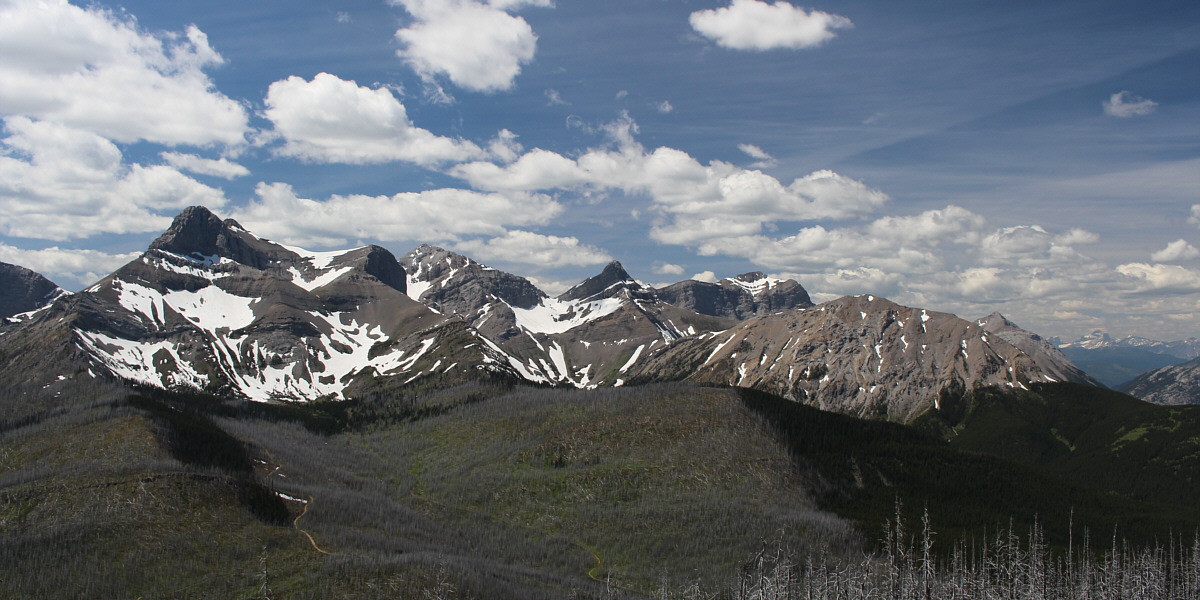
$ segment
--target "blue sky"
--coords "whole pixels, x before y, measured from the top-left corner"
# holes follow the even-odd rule
[[[377,242],[401,255],[422,242],[435,243],[530,278],[553,294],[616,259],[646,283],[730,276],[753,269],[799,279],[818,300],[865,292],[970,318],[999,310],[1029,329],[1070,339],[1094,329],[1168,339],[1200,335],[1200,9],[1196,2],[831,2],[811,5],[755,0],[451,0],[95,2],[0,0],[0,259],[33,268],[76,290],[140,253],[184,205],[201,203],[271,239],[322,250]]]

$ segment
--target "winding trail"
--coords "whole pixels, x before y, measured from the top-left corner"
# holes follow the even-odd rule
[[[309,495],[306,503],[305,501],[303,511],[293,520],[292,527],[305,536],[308,540],[313,549],[322,554],[332,556],[336,554],[324,550],[320,548],[311,534],[299,526],[299,522],[307,513],[314,500],[313,496]]]

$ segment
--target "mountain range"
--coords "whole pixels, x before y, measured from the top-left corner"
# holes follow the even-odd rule
[[[524,279],[428,244],[398,258],[379,246],[319,253],[271,242],[199,206],[185,210],[141,256],[79,293],[46,293],[0,324],[0,576],[0,597],[487,598],[759,598],[767,554],[783,560],[824,557],[814,569],[832,573],[855,564],[878,567],[879,597],[896,581],[916,582],[917,569],[966,556],[1020,555],[1030,573],[1051,563],[1082,570],[1080,591],[1094,588],[1116,559],[1089,553],[1127,547],[1122,581],[1153,581],[1142,560],[1156,548],[1162,564],[1199,564],[1187,533],[1200,526],[1194,498],[1200,491],[1200,408],[1153,405],[1098,386],[1047,340],[996,314],[972,321],[863,294],[814,305],[800,284],[751,273],[713,283],[686,281],[656,289],[636,280],[617,262],[554,298]],[[1012,582],[985,570],[982,588],[1008,597]],[[898,573],[886,560],[901,551],[911,567]],[[951,581],[964,571],[938,566],[936,581]]]
[[[1194,362],[1200,355],[1200,340],[1193,338],[1166,342],[1135,336],[1116,339],[1099,329],[1073,342],[1061,344],[1060,349],[1069,359],[1109,388],[1120,390],[1150,402],[1175,405],[1200,403],[1200,376],[1191,373],[1197,368]]]
[[[996,314],[977,323],[868,296],[842,298],[815,307],[801,284],[751,273],[713,283],[686,281],[658,289],[637,282],[617,261],[557,297],[550,297],[526,280],[437,247],[424,244],[398,260],[378,245],[333,252],[313,252],[264,239],[200,206],[184,210],[141,256],[80,293],[63,296],[10,322],[0,334],[0,380],[21,390],[56,390],[86,378],[109,378],[167,389],[196,390],[261,401],[343,398],[432,381],[500,377],[541,384],[588,388],[667,380],[686,380],[759,388],[827,409],[905,421],[939,405],[939,398],[983,385],[1022,389],[1035,382],[1071,381],[1096,383],[1049,344]]]

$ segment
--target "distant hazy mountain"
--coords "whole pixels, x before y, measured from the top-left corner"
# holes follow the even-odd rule
[[[1187,360],[1200,357],[1200,339],[1194,338],[1165,342],[1137,336],[1130,336],[1123,338],[1115,339],[1101,330],[1097,330],[1075,341],[1061,345],[1062,350],[1071,349],[1096,350],[1112,348],[1135,348],[1158,354],[1163,354]]]
[[[1200,357],[1200,341],[1195,338],[1166,342],[1135,336],[1117,339],[1102,331],[1098,330],[1071,343],[1063,344],[1060,348],[1075,364],[1109,387],[1119,389],[1144,373],[1165,367],[1181,364],[1193,358]]]
[[[0,319],[42,308],[67,292],[43,276],[29,269],[16,265],[0,262]]]

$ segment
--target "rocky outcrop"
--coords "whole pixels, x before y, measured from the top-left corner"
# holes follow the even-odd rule
[[[512,307],[527,309],[534,307],[547,295],[526,279],[488,267],[462,255],[425,243],[400,259],[401,264],[408,274],[412,290],[411,297],[441,312],[448,314],[471,314],[495,302],[502,302]]]
[[[1079,368],[1060,350],[1056,346],[1037,334],[1023,329],[999,313],[993,313],[976,322],[987,331],[999,337],[1029,355],[1046,374],[1056,380],[1078,382],[1103,387],[1101,383]]]
[[[0,320],[8,317],[42,308],[66,292],[45,277],[29,269],[16,265],[0,262]]]

